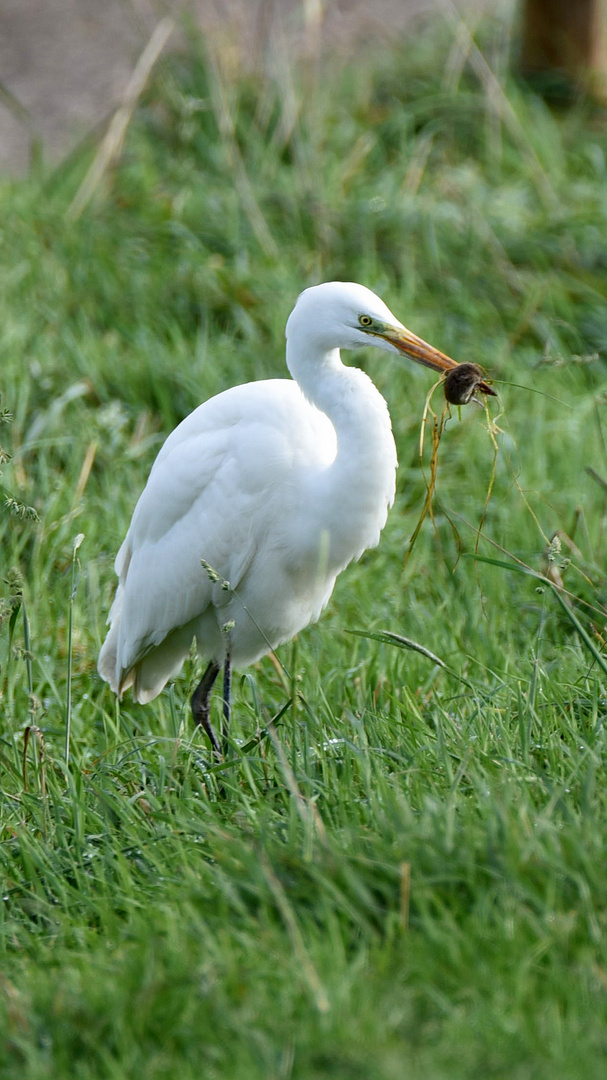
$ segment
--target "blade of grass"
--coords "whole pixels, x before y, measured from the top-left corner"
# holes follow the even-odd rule
[[[472,690],[476,693],[477,689],[471,682],[451,668],[443,661],[424,646],[406,637],[391,631],[368,632],[364,631],[348,630],[347,632],[356,636],[373,640],[417,652],[425,657]]]
[[[521,565],[512,565],[500,560],[476,554],[472,556],[475,560],[513,572],[532,577],[543,585],[551,589],[559,604],[580,637],[605,675],[607,675],[607,662],[595,645],[572,608],[567,603],[560,590],[550,579],[528,567]],[[567,596],[572,595],[567,592]]]
[[[67,657],[68,668],[67,674],[66,709],[65,760],[66,770],[69,770],[70,758],[71,724],[72,669],[73,610],[79,579],[79,563],[77,559],[77,552],[84,539],[84,534],[78,534],[73,542],[71,570],[70,595],[69,599]]]

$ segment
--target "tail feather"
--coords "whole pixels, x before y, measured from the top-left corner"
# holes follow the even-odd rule
[[[132,686],[133,699],[140,703],[147,703],[158,696],[170,678],[178,673],[189,651],[195,633],[191,624],[177,629],[170,634],[158,645],[153,648],[126,670],[121,665],[118,659],[120,632],[120,609],[118,609],[101,650],[98,663],[99,674],[110,686],[113,691],[121,698],[125,690]]]
[[[132,682],[134,700],[145,704],[157,697],[168,681],[179,672],[189,652],[194,636],[192,627],[188,625],[177,629],[167,636],[161,644],[155,647],[140,660],[126,677],[129,681],[123,680],[121,687],[121,692]]]
[[[116,619],[111,626],[101,650],[98,661],[98,671],[100,675],[110,686],[113,691],[121,696],[120,682],[117,672],[117,657],[118,637],[119,619]]]

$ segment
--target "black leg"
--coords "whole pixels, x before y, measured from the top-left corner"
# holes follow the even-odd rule
[[[231,660],[229,651],[228,650],[224,663],[223,698],[223,718],[222,733],[223,749],[224,759],[227,755],[231,707],[230,703],[231,689]]]
[[[218,758],[222,759],[222,750],[216,735],[210,722],[210,697],[212,688],[220,670],[220,666],[215,661],[211,661],[205,671],[199,684],[191,698],[191,706],[194,720],[197,725],[202,725]]]

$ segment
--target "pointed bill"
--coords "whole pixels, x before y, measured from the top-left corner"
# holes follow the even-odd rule
[[[459,364],[404,327],[397,327],[385,326],[380,335],[392,344],[400,352],[416,362],[445,375],[457,368]],[[497,396],[486,381],[481,381],[476,388],[483,393],[493,396]]]

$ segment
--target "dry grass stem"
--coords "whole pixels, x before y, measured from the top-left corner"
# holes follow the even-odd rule
[[[432,454],[430,464],[430,476],[428,481],[423,473],[426,481],[426,497],[417,523],[409,542],[403,564],[403,570],[407,565],[424,521],[429,512],[432,519],[432,503],[435,493],[438,464],[438,451],[446,417],[448,413],[447,406],[443,407],[440,419],[431,408],[431,399],[437,387],[444,381],[440,379],[431,388],[427,395],[420,430],[419,453],[423,471],[423,456],[425,436],[425,427],[430,413],[432,420]]]
[[[122,151],[127,130],[135,109],[156,63],[174,29],[175,23],[171,18],[165,17],[157,25],[139,59],[127,86],[121,104],[113,115],[107,132],[98,149],[97,153],[65,215],[71,220],[77,220],[90,202],[109,168],[116,162]]]

